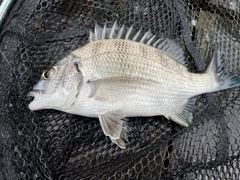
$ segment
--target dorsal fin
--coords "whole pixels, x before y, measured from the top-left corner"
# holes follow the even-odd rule
[[[97,24],[95,25],[94,34],[94,39],[95,41],[99,39],[101,39],[103,29]]]
[[[150,30],[146,32],[143,36],[139,42],[145,44],[149,41],[148,40],[154,35],[150,32]]]
[[[146,43],[146,45],[151,45],[152,47],[153,43],[154,41],[155,43],[156,39],[156,35],[153,35]]]
[[[127,30],[127,28],[124,24],[120,29],[117,35],[117,38],[120,39],[124,38],[126,34]]]
[[[131,40],[135,34],[136,33],[133,28],[133,25],[129,28],[128,29],[124,38],[124,39],[129,40]]]
[[[105,24],[102,31],[101,37],[100,37],[102,40],[107,38],[107,29],[106,24]]]
[[[116,20],[111,28],[107,28],[107,27],[106,23],[103,28],[96,24],[94,29],[94,33],[90,31],[89,40],[89,42],[98,41],[96,40],[113,39],[123,39],[130,40],[148,45],[156,48],[160,50],[183,65],[187,65],[185,58],[184,53],[181,47],[180,47],[173,41],[167,38],[166,39],[160,38],[158,39],[155,34],[154,36],[150,31],[150,30],[145,33],[144,33],[141,28],[138,32],[133,29],[133,24],[129,29],[128,27],[124,25],[120,27],[118,25]]]
[[[140,42],[140,39],[143,37],[144,33],[142,31],[142,27],[134,36],[132,39],[133,41]]]
[[[94,40],[94,34],[91,30],[89,33],[89,42],[93,42]]]
[[[115,21],[112,27],[109,35],[109,39],[115,39],[116,37],[116,31],[118,27],[117,22],[118,21]]]
[[[169,56],[176,60],[180,63],[185,66],[187,65],[185,58],[184,53],[181,47],[180,47],[173,41],[167,38],[168,39],[166,39],[157,46],[157,48],[165,53]]]

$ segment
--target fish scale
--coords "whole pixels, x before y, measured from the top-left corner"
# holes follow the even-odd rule
[[[87,71],[85,72],[93,71],[93,81],[98,77],[105,78],[114,76],[118,77],[123,75],[129,77],[134,77],[139,76],[148,79],[159,80],[155,77],[159,77],[161,83],[157,86],[161,86],[161,84],[167,84],[166,82],[173,79],[164,78],[164,72],[170,73],[166,68],[162,69],[162,64],[159,63],[151,64],[151,66],[147,66],[148,68],[146,73],[142,72],[138,73],[140,68],[147,67],[145,62],[150,60],[140,57],[136,58],[137,57],[134,53],[130,53],[135,55],[133,59],[129,54],[125,53],[128,59],[122,57],[122,53],[115,49],[111,49],[112,45],[111,42],[116,45],[116,42],[113,41],[109,42],[104,42],[110,40],[101,41],[102,45],[106,47],[109,46],[109,48],[101,48],[101,54],[95,55],[97,54],[89,53],[93,57],[86,57],[86,59],[83,58],[81,62],[83,66],[82,72]],[[123,99],[127,102],[122,106],[141,107],[147,103],[157,107],[154,112],[148,112],[148,114],[154,115],[160,113],[161,110],[166,111],[164,106],[172,102],[172,93],[170,88],[166,89],[165,92],[163,90],[154,92],[155,89],[152,90],[151,85],[146,89],[143,88],[143,81],[136,84],[137,88],[144,91],[138,92],[133,96]],[[142,113],[142,109],[135,111],[128,108],[132,115]],[[147,93],[152,93],[151,98],[149,97],[140,100],[142,96],[146,96]],[[180,80],[185,81],[181,76],[176,76],[176,82],[179,82]],[[77,56],[77,53],[80,53],[86,55],[86,53],[82,52],[73,52],[73,54]],[[178,67],[177,69],[173,69],[172,73],[176,73],[179,69]],[[84,70],[84,65],[92,67]],[[180,101],[182,102],[183,97],[186,98],[186,95],[180,97]],[[123,67],[123,63],[127,63],[127,68]],[[134,102],[136,106],[133,106],[128,102]],[[99,48],[100,42],[96,42],[97,45]],[[126,69],[128,69],[130,73],[126,73]],[[153,62],[157,62],[157,60],[151,60]],[[179,92],[184,92],[178,88]],[[88,45],[94,46],[94,43]],[[111,96],[112,100],[114,99],[114,96]],[[175,98],[175,102],[179,101]],[[171,89],[176,92],[176,89]],[[104,50],[108,50],[105,53]],[[175,96],[179,96],[176,93]],[[143,104],[139,103],[143,101]],[[140,115],[146,115],[146,113]],[[102,71],[97,70],[98,68]],[[98,75],[95,74],[97,71]],[[121,45],[124,41],[120,43]],[[140,44],[135,44],[138,46]],[[163,89],[162,87],[158,88]],[[118,91],[121,92],[121,89]],[[120,56],[119,58],[118,53]],[[95,67],[96,69],[92,68]],[[91,77],[88,78],[91,79]]]
[[[135,32],[132,27],[122,26],[120,29],[115,22],[111,28],[95,26],[95,33],[90,32],[89,43],[84,46],[77,49],[57,63],[52,69],[45,71],[50,76],[46,76],[44,72],[39,82],[28,95],[35,98],[29,105],[30,110],[49,109],[56,109],[73,114],[91,117],[98,117],[103,131],[105,135],[110,137],[111,141],[116,144],[122,149],[126,149],[127,133],[127,128],[126,123],[122,120],[126,117],[162,115],[184,126],[188,126],[191,122],[193,118],[192,113],[196,95],[226,89],[240,85],[240,78],[231,74],[226,74],[222,71],[221,64],[224,62],[221,50],[215,48],[213,59],[206,71],[200,74],[190,73],[186,67],[186,62],[183,51],[176,43],[169,39],[158,39],[149,31],[145,34],[141,31]]]
[[[146,52],[150,51],[159,54],[159,52],[153,48],[139,43],[128,41],[115,39],[113,40],[107,40],[97,41],[96,44],[99,48],[101,45],[106,48],[100,48],[101,50],[100,54],[95,54],[92,52],[87,52],[88,46],[93,46],[88,48],[94,50],[95,42],[89,44],[84,48],[71,52],[76,56],[84,54],[81,60],[83,67],[82,71],[91,72],[91,74],[88,74],[90,80],[95,80],[99,78],[117,77],[124,76],[134,77],[138,76],[143,78],[150,79],[157,81],[162,84],[168,84],[174,91],[178,90],[173,87],[177,86],[180,92],[184,92],[195,93],[188,96],[195,95],[204,91],[204,88],[209,89],[211,81],[208,74],[200,76],[196,74],[188,72],[186,68],[172,59],[166,56],[167,55],[163,56],[161,52],[159,57],[156,55],[150,55],[152,53],[145,53],[149,55],[144,58],[136,55],[136,52],[132,52],[128,54],[129,50],[125,53],[126,52],[119,52],[114,46],[120,41],[119,46],[125,43],[130,44],[128,47],[132,46],[131,49],[134,49],[134,45],[138,46],[144,46]],[[198,82],[201,84],[201,88],[200,92],[198,86],[192,86]],[[185,84],[184,88],[179,88],[179,85]],[[189,79],[193,79],[194,81],[189,81]],[[147,71],[142,71],[143,68]],[[155,56],[155,59],[151,58]]]

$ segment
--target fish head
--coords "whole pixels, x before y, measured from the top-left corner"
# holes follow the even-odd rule
[[[82,81],[82,75],[77,63],[70,63],[66,65],[58,65],[53,67],[49,69],[44,70],[42,74],[40,79],[36,85],[34,85],[33,90],[29,92],[27,96],[34,99],[29,105],[29,109],[33,111],[43,109],[49,109],[66,110],[72,106],[76,99],[81,87]]]

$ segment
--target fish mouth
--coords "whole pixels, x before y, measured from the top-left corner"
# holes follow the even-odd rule
[[[31,101],[28,106],[28,108],[32,111],[33,111],[41,109],[37,106],[40,106],[37,104],[41,103],[39,101],[39,94],[40,96],[43,92],[43,90],[34,89],[27,94],[27,99]]]
[[[38,90],[34,89],[27,94],[27,99],[33,101],[34,99],[37,95],[42,93],[44,91],[42,90]]]

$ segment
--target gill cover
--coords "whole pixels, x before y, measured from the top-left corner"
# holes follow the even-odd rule
[[[71,107],[72,104],[74,103],[80,89],[82,82],[82,75],[81,71],[79,71],[77,63],[69,63],[61,66],[56,66],[49,70],[43,72],[41,78],[38,83],[34,86],[32,91],[27,95],[30,97],[34,97],[34,99],[29,105],[29,110],[51,109],[64,110]]]

